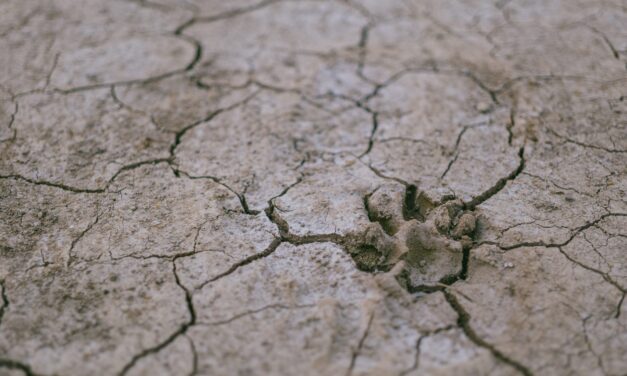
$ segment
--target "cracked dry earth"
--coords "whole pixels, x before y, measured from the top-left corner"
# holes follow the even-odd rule
[[[248,0],[46,1],[3,0],[0,5],[0,375],[623,375],[627,374],[627,2],[619,0],[297,1]]]

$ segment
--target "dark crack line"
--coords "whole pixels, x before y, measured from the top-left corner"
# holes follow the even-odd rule
[[[368,143],[365,151],[356,157],[359,159],[370,153],[374,145],[374,139],[379,126],[379,120],[378,122],[379,113],[371,108],[367,103],[372,96],[377,95],[373,93],[375,93],[378,89],[380,85],[375,85],[375,89],[370,93],[360,99],[356,99],[346,95],[334,93],[326,94],[332,98],[344,100],[350,102],[356,107],[362,110],[371,115],[371,119],[372,125],[370,134],[368,139]]]
[[[264,212],[269,220],[276,225],[280,236],[280,240],[293,245],[301,245],[315,243],[323,243],[327,242],[335,244],[343,248],[347,241],[347,239],[343,236],[335,233],[329,234],[297,235],[290,233],[288,222],[281,217],[278,213],[279,209],[274,204],[274,200],[286,194],[289,190],[302,182],[302,177],[299,177],[295,182],[288,186],[279,194],[268,200],[267,206]]]
[[[467,125],[468,126],[464,126],[458,135],[456,139],[456,140],[453,151],[454,156],[449,162],[445,170],[440,177],[440,179],[444,179],[454,163],[456,162],[459,156],[459,146],[464,135],[471,126]]]
[[[379,95],[380,91],[389,86],[400,79],[407,74],[416,73],[414,74],[427,73],[434,74],[441,73],[436,66],[433,64],[427,67],[416,68],[412,68],[404,69],[393,74],[381,83],[377,83],[372,91],[358,101],[362,103],[367,103],[373,98]]]
[[[171,164],[171,158],[156,158],[158,159],[153,159],[140,161],[126,165],[120,168],[109,180],[106,185],[104,189],[101,189],[98,191],[103,192],[108,189],[111,184],[116,180],[119,175],[125,172],[136,169],[145,165],[155,165],[163,163]]]
[[[111,86],[128,86],[138,84],[146,84],[160,81],[170,77],[185,73],[192,70],[202,58],[203,51],[201,43],[189,36],[174,32],[173,37],[182,40],[190,44],[194,49],[193,55],[190,61],[184,67],[174,70],[162,73],[151,77],[118,81],[108,82],[74,87],[67,89],[54,88],[53,91],[63,94],[68,94],[104,88]],[[53,68],[56,67],[56,58],[55,61]],[[52,70],[49,76],[52,77]],[[48,87],[48,82],[45,86]]]
[[[175,133],[174,141],[170,146],[169,152],[170,154],[170,158],[173,159],[175,158],[176,149],[177,149],[186,133],[199,125],[210,121],[226,109],[219,109],[212,112],[204,118],[196,121],[184,127],[180,130]]]
[[[364,72],[368,51],[367,46],[371,29],[375,26],[375,22],[373,21],[373,17],[363,10],[357,9],[360,13],[370,20],[367,24],[363,26],[360,33],[360,37],[357,46],[358,52],[356,73],[359,78],[368,83],[373,83],[373,81],[366,76]],[[356,4],[348,3],[352,6]]]
[[[106,190],[101,188],[96,189],[80,188],[70,186],[60,183],[51,182],[42,180],[37,180],[26,177],[16,174],[10,175],[0,175],[0,179],[8,179],[19,180],[27,182],[36,185],[42,185],[57,188],[75,193],[102,193]]]
[[[173,142],[170,146],[169,152],[170,156],[167,158],[158,158],[140,161],[128,164],[117,170],[114,174],[107,182],[103,188],[83,188],[70,186],[62,183],[53,182],[42,180],[36,180],[18,174],[0,175],[0,179],[6,179],[21,180],[32,184],[48,186],[75,193],[103,193],[107,191],[112,183],[116,180],[118,176],[125,172],[138,168],[144,165],[166,163],[173,168],[174,173],[178,177],[180,171],[174,166],[175,154],[177,148],[181,142],[182,137],[191,129],[201,124],[209,121],[218,115],[223,112],[229,111],[247,102],[254,97],[257,93],[255,92],[239,102],[227,107],[216,110],[203,119],[195,122],[187,126],[175,134],[175,138]],[[253,213],[250,209],[247,213]]]
[[[455,152],[454,156],[449,162],[445,170],[440,177],[440,179],[444,179],[454,163],[456,162],[459,156],[459,152]]]
[[[286,187],[277,195],[272,197],[268,202],[269,207],[270,207],[274,200],[283,196],[289,192],[289,190],[290,190],[302,182],[303,180],[302,176],[299,176],[294,183],[292,183]]]
[[[498,193],[506,186],[507,182],[516,179],[524,169],[525,165],[524,149],[525,149],[524,145],[518,150],[519,163],[516,169],[511,172],[508,176],[499,179],[495,185],[491,187],[487,190],[480,194],[474,197],[470,202],[464,203],[464,207],[469,210],[473,210],[479,205],[486,201]]]
[[[462,75],[469,78],[470,79],[480,88],[489,95],[492,101],[495,105],[499,105],[498,95],[497,91],[490,88],[481,81],[473,72],[469,71],[466,70],[461,72]]]
[[[42,267],[44,268],[50,265],[54,265],[54,263],[52,262],[46,261],[45,257],[43,253],[43,250],[40,249],[40,252],[41,264],[34,264],[25,269],[24,271],[27,272],[33,269]]]
[[[607,371],[605,370],[605,366],[604,366],[602,357],[595,351],[591,343],[590,344],[590,340],[586,324],[588,319],[589,319],[593,316],[588,316],[582,320],[582,330],[584,335],[584,339],[586,343],[588,349],[597,359],[597,365],[604,375],[607,375]]]
[[[627,150],[616,149],[612,149],[596,145],[588,144],[578,141],[572,139],[562,135],[557,132],[551,128],[547,128],[548,131],[557,137],[563,140],[568,143],[574,144],[585,148],[589,148],[599,150],[610,153],[627,153]]]
[[[197,291],[203,288],[207,285],[231,274],[236,271],[240,268],[260,259],[264,258],[270,255],[276,251],[282,242],[282,238],[275,238],[267,248],[263,251],[250,256],[232,265],[230,268],[223,272],[206,281],[196,288]]]
[[[186,9],[184,8],[179,8],[176,6],[170,6],[163,4],[147,0],[128,0],[129,2],[137,4],[139,7],[143,7],[145,8],[158,10],[162,12],[166,12],[178,9]]]
[[[102,83],[95,84],[75,87],[67,89],[62,89],[54,88],[52,91],[65,95],[74,93],[101,89],[106,88],[112,86],[129,86],[137,84],[146,84],[160,81],[173,76],[180,74],[185,73],[187,66],[183,68],[173,71],[168,72],[158,75],[151,77],[140,79],[133,79],[122,81],[118,81]]]
[[[460,76],[468,78],[482,90],[489,95],[491,100],[495,105],[499,105],[498,96],[501,89],[493,89],[484,84],[472,71],[466,70],[446,69],[442,69],[432,62],[431,64],[425,66],[408,68],[404,69],[393,74],[383,82],[376,85],[374,90],[362,99],[363,102],[367,102],[372,98],[378,95],[381,90],[397,81],[407,74],[424,74],[447,75]]]
[[[400,178],[386,175],[376,168],[370,164],[363,162],[360,158],[359,160],[362,164],[370,169],[374,174],[383,179],[393,181],[405,186],[406,186],[414,185]]]
[[[315,306],[314,304],[296,305],[289,306],[284,304],[279,304],[277,303],[264,306],[260,308],[244,311],[226,319],[209,322],[198,322],[197,325],[202,326],[219,326],[228,324],[245,317],[253,315],[270,309],[283,310],[287,310],[297,308],[310,308]]]
[[[598,82],[584,76],[568,75],[555,75],[549,74],[547,75],[531,75],[521,76],[515,77],[506,81],[498,88],[493,90],[497,96],[498,96],[508,91],[516,84],[522,82],[527,82],[540,81],[544,82],[559,81],[569,80],[576,81],[589,81]],[[603,83],[602,81],[598,83]]]
[[[596,225],[600,222],[609,217],[620,216],[618,217],[627,216],[627,213],[606,213],[598,218],[583,225],[575,229],[571,236],[562,243],[546,243],[541,241],[531,242],[523,242],[512,245],[506,246],[502,245],[497,242],[489,241],[485,241],[481,242],[477,245],[487,244],[496,246],[505,251],[526,247],[534,247],[555,248],[562,247],[567,245],[578,235],[582,232],[591,227]]]
[[[181,325],[178,330],[177,330],[160,343],[152,347],[148,348],[137,354],[129,361],[119,373],[120,376],[125,375],[143,358],[151,354],[157,353],[171,344],[179,337],[186,334],[187,330],[196,323],[196,312],[193,303],[193,298],[190,292],[181,282],[176,270],[176,264],[173,260],[172,264],[173,266],[173,272],[176,284],[184,291],[186,303],[189,315],[189,320]]]
[[[622,306],[625,300],[627,293],[623,291],[622,297],[621,298],[618,303],[616,310],[616,313],[615,318],[619,319],[622,310]]]
[[[361,28],[360,37],[357,47],[359,52],[358,53],[357,74],[359,77],[363,77],[363,71],[365,66],[365,62],[367,51],[367,42],[369,37],[369,33],[371,26],[370,22]]]
[[[350,376],[354,369],[357,360],[364,345],[365,341],[369,334],[372,323],[375,315],[371,313],[367,323],[367,325],[358,343],[356,348],[353,350],[350,363],[345,376]]]
[[[611,268],[611,264],[605,257],[597,248],[593,242],[587,237],[585,232],[583,233],[582,234],[583,238],[586,242],[591,247],[594,252],[605,264],[607,266]],[[606,243],[603,245],[601,245],[605,247],[608,246],[609,239],[607,239]]]
[[[193,17],[176,28],[174,32],[175,35],[181,35],[188,28],[197,23],[209,23],[217,21],[224,20],[235,17],[258,10],[275,3],[277,3],[281,0],[266,0],[255,4],[245,7],[238,8],[229,10],[212,16],[200,17]]]
[[[397,141],[409,142],[414,143],[426,145],[431,145],[431,143],[423,139],[416,139],[405,137],[399,136],[395,136],[393,137],[385,138],[379,140],[379,143],[385,143]]]
[[[277,212],[278,210],[274,204],[270,202],[270,206],[264,210],[265,213],[269,220],[277,226],[280,236],[280,240],[293,245],[302,245],[316,243],[333,243],[341,247],[344,247],[348,240],[346,237],[335,233],[325,234],[297,235],[290,233],[289,225]]]
[[[73,253],[73,251],[76,245],[98,222],[100,218],[100,213],[97,213],[95,220],[88,225],[76,238],[72,240],[70,247],[68,251],[68,258],[66,264],[67,268],[71,266],[74,260]],[[44,264],[45,266],[45,261]]]
[[[512,147],[513,137],[514,137],[513,133],[513,129],[516,125],[515,118],[516,120],[517,112],[517,106],[515,102],[514,104],[510,109],[509,120],[509,124],[507,124],[506,129],[506,130],[508,134],[508,145]]]
[[[176,151],[182,141],[182,138],[190,131],[196,127],[205,123],[208,123],[219,115],[234,109],[246,103],[257,95],[259,92],[254,92],[241,101],[226,107],[215,110],[202,119],[194,122],[186,126],[177,132],[175,134],[174,140],[169,149],[170,158],[168,158],[168,162],[175,176],[179,177],[183,175],[191,179],[208,179],[222,186],[234,194],[238,199],[245,214],[253,215],[257,215],[259,211],[250,209],[244,193],[240,193],[218,178],[213,176],[207,175],[196,176],[179,169],[175,162],[176,158]]]
[[[377,83],[372,91],[361,98],[359,102],[364,103],[368,103],[372,98],[377,97],[380,91],[393,83],[398,80],[407,73],[410,72],[405,70],[392,75],[382,83]]]
[[[214,119],[219,115],[226,112],[230,111],[240,106],[245,104],[252,99],[258,94],[257,90],[240,101],[225,107],[216,109],[203,118],[185,126],[174,134],[174,139],[169,149],[170,158],[168,160],[173,163],[176,158],[176,151],[182,141],[182,138],[190,131],[196,127],[203,124],[203,123],[207,123]],[[174,171],[178,177],[178,171],[176,168]]]
[[[602,271],[587,265],[578,261],[573,258],[559,246],[557,248],[562,255],[567,259],[580,267],[596,274],[600,276],[608,283],[617,289],[622,293],[621,299],[617,305],[617,310],[615,315],[615,319],[620,317],[620,309],[626,293],[627,293],[627,290],[620,285],[615,281],[606,273],[602,272]]]
[[[13,126],[19,110],[19,103],[18,101],[14,101],[14,110],[11,114],[9,120],[9,122],[7,128],[12,131],[12,135],[9,137],[4,139],[0,139],[0,143],[7,142],[12,142],[16,140],[17,134],[17,130],[12,128],[14,127]]]
[[[424,340],[428,338],[441,332],[453,329],[454,327],[452,324],[447,326],[430,331],[420,336],[416,342],[415,349],[416,349],[414,359],[413,365],[409,368],[400,372],[399,376],[404,376],[418,369],[419,365],[419,359],[421,351],[421,345]]]
[[[488,94],[495,105],[500,105],[499,96],[508,91],[515,84],[522,81],[529,81],[533,80],[542,81],[561,81],[565,80],[582,81],[595,81],[583,76],[567,75],[537,75],[521,76],[510,79],[497,88],[491,88],[484,83],[470,70],[450,69],[443,69],[433,63],[420,67],[410,67],[399,71],[393,74],[383,82],[376,85],[375,90],[365,96],[361,101],[365,102],[378,95],[381,90],[408,74],[428,74],[462,76],[469,79],[483,91]]]
[[[151,122],[158,128],[160,128],[154,118],[147,113],[141,110],[139,110],[124,102],[117,94],[115,85],[110,85],[110,95],[113,101],[121,108],[123,108],[131,112],[139,114],[150,118]]]
[[[185,40],[194,46],[195,50],[194,55],[192,59],[183,70],[183,71],[187,72],[193,70],[198,63],[202,59],[203,53],[203,48],[201,43],[197,40],[187,35],[178,33],[180,34],[175,33],[174,35],[179,38]]]
[[[220,179],[216,177],[207,175],[197,176],[191,175],[183,170],[176,169],[174,173],[178,176],[183,175],[193,180],[204,179],[212,181],[222,186],[234,194],[237,198],[241,206],[244,213],[248,215],[256,215],[261,212],[257,210],[253,210],[249,208],[245,194],[240,193],[229,186]]]
[[[276,214],[275,210],[278,210],[274,204],[274,200],[283,196],[287,194],[291,189],[299,184],[303,181],[303,177],[299,176],[295,182],[291,184],[286,187],[278,194],[270,198],[267,203],[268,206],[263,210],[269,220],[276,225],[279,232],[282,236],[289,233],[289,227],[286,221],[285,221]]]
[[[0,308],[0,326],[2,323],[2,321],[5,313],[9,307],[10,303],[7,296],[6,291],[5,280],[0,280],[0,286],[1,292],[0,296],[2,301],[2,305]]]
[[[611,51],[614,58],[619,60],[620,56],[619,52],[615,47],[606,34],[596,28],[589,25],[585,25],[586,27],[596,34],[600,36]]]
[[[302,182],[302,178],[298,178],[296,182],[287,187],[278,195],[272,198],[268,202],[268,207],[264,211],[267,217],[278,229],[281,241],[297,246],[302,245],[316,243],[332,243],[344,248],[348,241],[347,237],[335,233],[323,234],[300,235],[292,234],[290,231],[288,222],[278,214],[279,209],[275,206],[273,201],[277,198],[282,196],[288,192],[292,188]]]
[[[159,159],[154,159],[135,162],[122,167],[109,179],[103,188],[80,188],[71,186],[61,183],[32,179],[18,174],[4,175],[0,175],[0,179],[11,179],[24,181],[31,184],[47,186],[64,190],[65,191],[76,193],[86,193],[88,194],[103,193],[107,191],[109,187],[120,174],[140,167],[144,165],[166,163],[170,164],[171,160],[168,158],[157,158]]]
[[[0,368],[6,368],[10,369],[19,370],[23,372],[26,376],[36,376],[37,374],[36,373],[32,371],[31,367],[27,364],[11,359],[4,358],[0,358]]]
[[[431,74],[460,75],[468,78],[481,88],[484,91],[489,94],[493,103],[498,105],[497,90],[491,89],[484,84],[470,71],[450,70],[440,70],[436,65],[424,68],[411,68],[400,71],[387,78],[384,82],[375,84],[373,90],[361,98],[357,100],[341,94],[331,94],[332,96],[350,101],[359,108],[360,108],[371,114],[373,118],[373,125],[367,148],[363,153],[358,156],[359,159],[368,154],[373,148],[375,134],[378,128],[378,112],[369,107],[367,104],[370,100],[378,95],[381,90],[387,87],[407,74],[413,73],[418,74],[426,73]],[[511,136],[510,141],[511,144]]]
[[[61,54],[60,53],[56,53],[53,59],[53,62],[51,67],[46,77],[44,88],[45,91],[49,87],[51,82],[52,76],[57,67],[59,58]]]
[[[347,238],[339,234],[334,233],[324,234],[300,235],[296,235],[290,233],[286,234],[283,234],[282,240],[290,244],[295,245],[303,245],[315,243],[332,243],[344,248],[348,242]]]
[[[198,371],[198,353],[194,342],[192,338],[186,334],[185,335],[185,336],[188,340],[192,354],[192,369],[190,372],[189,376],[193,376],[197,375]]]
[[[195,228],[195,232],[192,249],[193,250],[185,252],[165,255],[155,254],[144,255],[130,254],[118,257],[111,257],[112,261],[124,260],[122,259],[130,258],[138,260],[159,259],[163,259],[173,261],[183,258],[207,252],[216,252],[216,250],[208,250],[198,251],[197,248],[198,240],[200,233],[204,227],[206,223],[210,221],[210,219],[207,219]],[[183,242],[185,240],[181,240],[179,244]]]
[[[378,129],[379,124],[378,121],[378,113],[370,110],[366,110],[370,113],[371,113],[372,119],[372,127],[368,142],[367,148],[366,149],[363,153],[358,156],[358,158],[362,158],[364,156],[370,153],[373,147],[374,143],[374,138]]]
[[[595,195],[577,190],[577,189],[560,185],[556,183],[552,180],[547,177],[544,177],[536,175],[531,173],[525,172],[522,173],[522,174],[539,180],[545,183],[549,183],[557,188],[561,190],[570,191],[577,193],[579,195],[586,196],[591,198],[595,198]]]
[[[476,333],[470,324],[471,317],[452,293],[447,290],[442,290],[446,300],[454,311],[457,313],[458,317],[457,323],[468,338],[477,346],[487,349],[497,359],[513,368],[525,376],[533,376],[532,372],[526,367],[505,355],[494,346],[488,343],[476,334]]]

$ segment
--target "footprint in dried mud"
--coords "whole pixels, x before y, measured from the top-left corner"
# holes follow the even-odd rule
[[[383,185],[365,197],[364,202],[371,223],[360,236],[347,243],[347,248],[359,269],[370,272],[391,271],[401,285],[411,292],[428,292],[438,290],[466,276],[468,255],[473,242],[476,220],[474,213],[465,209],[462,201],[452,196],[446,197],[440,202],[434,202],[413,186]]]

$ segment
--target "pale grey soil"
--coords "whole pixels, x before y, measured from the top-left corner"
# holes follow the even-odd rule
[[[3,0],[0,11],[0,375],[626,375],[627,362],[627,2],[619,0],[457,0],[310,0],[251,0],[43,1]]]

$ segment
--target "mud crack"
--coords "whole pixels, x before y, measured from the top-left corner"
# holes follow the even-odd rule
[[[458,325],[471,341],[478,346],[487,349],[496,358],[515,369],[522,374],[526,376],[532,376],[533,374],[529,369],[516,361],[510,358],[497,349],[492,345],[488,343],[479,336],[476,333],[470,324],[471,317],[459,302],[453,293],[447,290],[443,290],[444,295],[451,308],[458,314]]]

